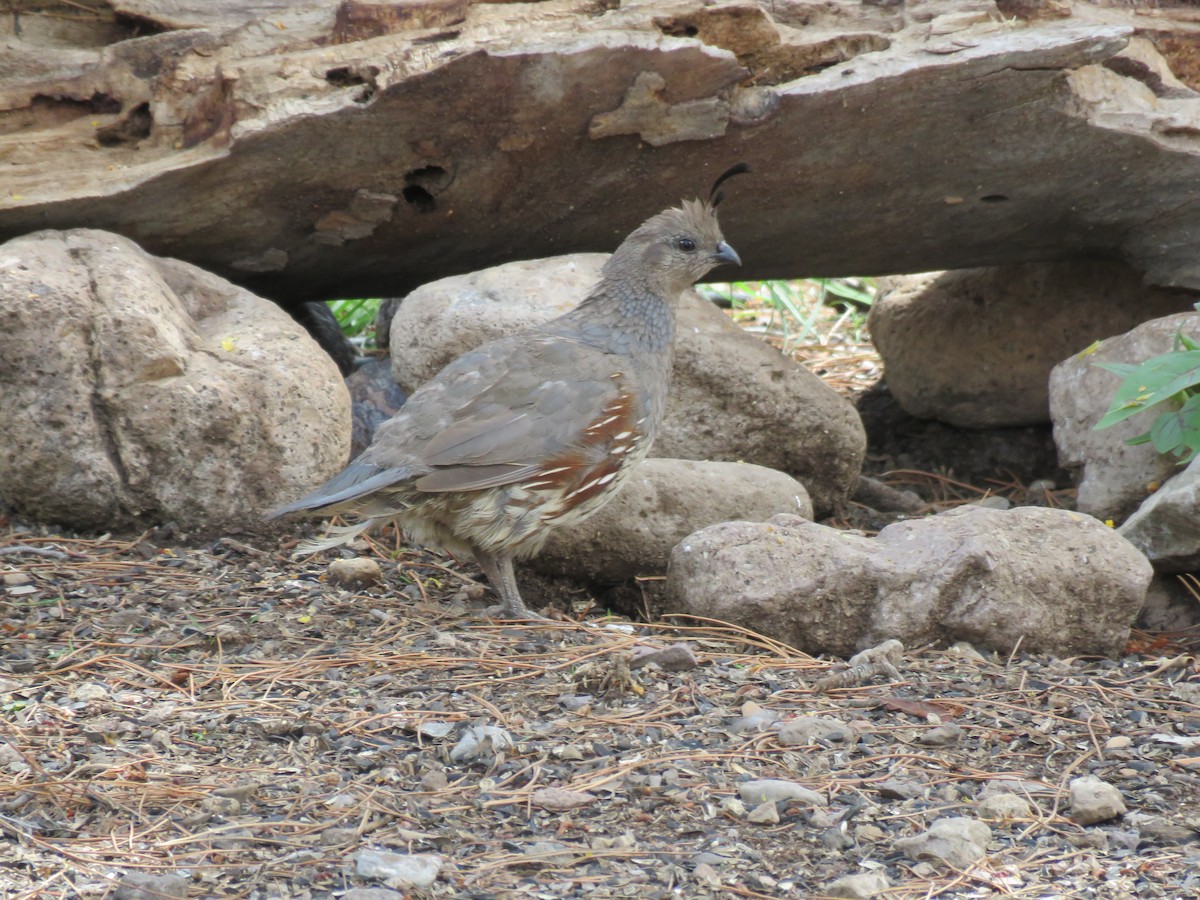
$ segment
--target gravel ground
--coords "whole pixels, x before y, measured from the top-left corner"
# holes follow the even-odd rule
[[[5,898],[112,897],[384,898],[415,897],[965,897],[1200,898],[1200,670],[1194,657],[1161,638],[1140,634],[1121,660],[996,658],[963,646],[947,649],[883,647],[849,668],[716,622],[676,619],[648,625],[588,616],[580,605],[543,624],[498,623],[478,618],[484,591],[444,558],[372,544],[359,547],[362,570],[329,556],[293,561],[294,538],[188,544],[154,533],[123,541],[53,533],[9,522],[0,535],[0,891]]]

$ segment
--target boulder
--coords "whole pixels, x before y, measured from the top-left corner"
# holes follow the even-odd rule
[[[1058,509],[1022,507],[1004,511],[978,507],[964,507],[941,515],[891,524],[873,538],[838,531],[794,517],[781,516],[764,523],[731,522],[704,529],[684,539],[672,552],[667,584],[667,610],[731,621],[810,652],[844,655],[896,638],[906,645],[962,641],[1008,654],[1018,647],[1027,652],[1116,654],[1123,649],[1132,622],[1142,606],[1153,570],[1144,556],[1123,538],[1091,517]]]
[[[1034,425],[1050,421],[1048,381],[1051,370],[1059,362],[1096,341],[1123,333],[1149,318],[1190,310],[1198,295],[1190,292],[1147,287],[1134,269],[1118,261],[1080,260],[970,269],[884,279],[870,314],[870,334],[884,362],[886,382],[897,401],[912,416],[936,419],[963,428]]]
[[[1151,494],[1121,526],[1119,532],[1150,559],[1156,570],[1170,573],[1195,571],[1200,568],[1200,457],[1196,458],[1181,472],[1168,479],[1155,493]]]
[[[812,506],[803,485],[784,473],[751,464],[651,458],[644,460],[607,505],[585,521],[553,532],[544,550],[529,565],[548,574],[584,578],[596,583],[613,584],[641,576],[665,574],[672,547],[686,536],[706,526],[735,519],[763,521],[783,512],[811,518]]]
[[[5,135],[5,189],[0,200],[0,241],[44,227],[98,227],[125,233],[153,253],[180,257],[281,301],[389,295],[441,277],[521,258],[612,249],[623,234],[669,203],[706,188],[713,174],[746,157],[760,174],[729,193],[727,229],[752,278],[976,267],[1097,253],[1123,256],[1158,283],[1200,285],[1200,261],[1194,251],[1200,208],[1186,201],[1200,176],[1193,24],[1187,5],[1061,1],[996,4],[971,0],[787,3],[630,0],[581,5],[577,0],[511,4],[439,0],[402,4],[353,0],[189,0],[97,0],[84,15],[31,13],[0,19],[6,65],[0,73],[0,117]]]
[[[93,529],[171,522],[191,530],[257,524],[263,511],[295,496],[337,471],[345,461],[349,435],[349,399],[336,365],[290,317],[272,303],[182,261],[151,256],[125,237],[93,230],[42,231],[0,244],[0,420],[6,424],[0,440],[0,499],[28,517]]]
[[[809,371],[734,325],[724,313],[693,292],[686,292],[677,309],[676,361],[666,419],[652,452],[665,457],[749,462],[791,474],[806,486],[817,515],[826,514],[843,503],[857,481],[865,451],[865,433],[854,407]],[[396,381],[409,393],[460,354],[484,342],[552,319],[577,305],[597,281],[606,254],[581,254],[565,257],[510,263],[483,271],[435,281],[410,293],[391,318],[390,344]]]
[[[1101,342],[1098,347],[1070,357],[1053,368],[1050,380],[1050,406],[1060,463],[1078,477],[1077,509],[1099,518],[1121,521],[1134,512],[1145,498],[1179,468],[1172,460],[1157,453],[1150,444],[1130,445],[1127,440],[1148,430],[1158,410],[1140,414],[1099,432],[1093,428],[1109,409],[1122,377],[1096,366],[1098,362],[1135,364],[1170,350],[1178,329],[1200,340],[1200,315],[1193,312],[1162,317],[1143,323],[1127,333]]]

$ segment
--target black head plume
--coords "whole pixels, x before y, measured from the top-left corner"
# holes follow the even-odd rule
[[[708,205],[710,209],[715,209],[723,200],[724,194],[718,190],[723,183],[732,177],[753,171],[748,163],[743,161],[738,163],[731,167],[719,176],[715,181],[710,191]]]

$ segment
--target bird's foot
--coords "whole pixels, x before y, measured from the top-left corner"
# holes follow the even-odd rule
[[[484,611],[485,615],[490,618],[510,620],[552,621],[546,617],[532,611],[521,603],[502,602],[502,603],[488,607]]]

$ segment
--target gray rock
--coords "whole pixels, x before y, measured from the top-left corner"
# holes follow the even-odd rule
[[[469,727],[449,754],[452,762],[464,764],[491,759],[497,754],[513,746],[514,742],[510,734],[500,726],[482,725]]]
[[[385,888],[354,888],[341,895],[341,900],[404,900],[405,895],[401,892]]]
[[[778,737],[780,743],[786,746],[800,746],[812,744],[822,740],[826,740],[842,742],[852,740],[855,733],[854,729],[839,720],[826,717],[812,716],[804,716],[787,721],[781,726]]]
[[[865,432],[853,406],[804,368],[734,325],[717,307],[688,291],[677,309],[677,345],[672,390],[663,427],[653,450],[657,456],[696,460],[744,461],[793,475],[806,486],[817,512],[825,512],[844,501],[856,484],[865,450]],[[401,303],[392,320],[390,338],[395,378],[410,393],[452,359],[481,343],[549,320],[577,305],[597,281],[605,254],[580,254],[519,262],[432,282],[415,290]],[[806,497],[788,511],[812,515]]]
[[[1137,509],[1155,486],[1167,480],[1178,468],[1170,459],[1159,455],[1150,444],[1128,445],[1127,440],[1150,429],[1158,410],[1138,415],[1098,432],[1093,428],[1109,409],[1122,377],[1097,367],[1098,362],[1135,364],[1170,350],[1178,329],[1200,339],[1200,315],[1192,313],[1168,316],[1148,321],[1128,333],[1103,341],[1095,351],[1070,357],[1053,368],[1050,379],[1050,403],[1055,439],[1061,464],[1079,475],[1077,509],[1101,519],[1123,520]]]
[[[4,369],[0,406],[0,499],[29,517],[97,530],[172,521],[188,530],[259,524],[264,510],[297,496],[344,464],[349,438],[349,398],[335,365],[296,323],[274,304],[184,262],[152,256],[124,237],[96,230],[28,234],[0,246],[0,355]]]
[[[1023,819],[1031,817],[1034,811],[1029,801],[1019,795],[1011,793],[996,793],[983,798],[976,806],[976,812],[980,819],[991,820]]]
[[[933,860],[958,869],[965,869],[986,854],[987,845],[991,838],[991,829],[982,822],[964,817],[944,817],[934,821],[926,832],[911,837],[898,839],[894,843],[895,848],[915,860]]]
[[[189,878],[171,874],[157,875],[135,872],[123,875],[116,887],[113,900],[186,900],[188,893]]]
[[[739,785],[739,797],[743,803],[758,806],[759,804],[793,800],[816,806],[824,806],[826,801],[822,795],[794,782],[777,779],[759,779],[745,782]]]
[[[752,148],[759,178],[749,197],[773,201],[770,217],[753,204],[729,215],[750,278],[814,271],[893,271],[964,267],[1089,253],[1125,256],[1161,283],[1195,284],[1197,213],[1179,202],[1197,181],[1200,162],[1176,123],[1187,120],[1189,93],[1152,48],[1142,52],[1152,65],[1130,65],[1141,9],[1117,3],[1090,17],[1087,4],[1065,5],[1069,20],[1023,20],[1014,28],[951,6],[954,34],[930,26],[931,11],[900,4],[848,4],[804,29],[786,7],[627,1],[597,17],[593,9],[532,5],[465,16],[457,4],[421,3],[400,16],[338,17],[339,0],[298,3],[128,3],[144,26],[138,41],[95,40],[95,29],[75,25],[85,42],[12,40],[3,91],[8,109],[28,110],[49,85],[70,85],[84,100],[48,98],[52,112],[13,133],[0,234],[81,223],[139,233],[148,246],[184,249],[193,261],[254,282],[273,297],[368,296],[504,260],[611,245],[617,235],[729,164],[731,148]],[[1188,41],[1187,11],[1165,6],[1152,23],[1164,46]],[[119,110],[80,108],[93,94],[122,100]],[[913,152],[912,141],[872,138],[912,134],[937,153]],[[502,97],[505,115],[478,116]]]
[[[541,554],[531,561],[532,566],[551,575],[583,577],[599,583],[616,583],[640,576],[665,574],[672,547],[688,535],[705,526],[735,519],[762,521],[783,511],[811,518],[812,508],[803,485],[784,473],[745,463],[652,458],[644,460],[607,505],[583,522],[554,531]]]
[[[664,648],[660,648],[641,646],[633,648],[630,652],[629,666],[631,670],[653,664],[667,672],[689,671],[699,664],[690,644],[684,643],[677,643]]]
[[[746,818],[747,821],[753,824],[768,825],[778,824],[780,820],[775,802],[766,801],[762,803],[750,810]]]
[[[1070,813],[1072,818],[1082,826],[1109,820],[1125,814],[1126,808],[1122,795],[1117,788],[1093,775],[1087,775],[1073,779],[1069,784],[1070,798]]]
[[[869,900],[890,888],[891,884],[884,872],[864,872],[841,877],[827,885],[822,890],[823,894],[830,897],[841,898],[845,900]]]
[[[937,726],[921,734],[918,738],[918,742],[927,746],[950,746],[958,743],[962,736],[963,732],[961,727],[953,723]]]
[[[896,277],[883,280],[870,314],[870,334],[884,361],[887,386],[902,408],[914,416],[940,420],[966,429],[1039,424],[1050,420],[1048,378],[1054,365],[1098,340],[1121,334],[1149,318],[1189,310],[1196,297],[1188,292],[1147,287],[1138,272],[1122,262],[1090,260],[1024,264]]]
[[[380,879],[389,887],[399,889],[424,889],[433,885],[445,862],[443,857],[433,854],[409,854],[364,848],[353,854],[349,859],[354,863],[355,873],[359,877]]]
[[[741,624],[811,652],[843,655],[896,638],[908,646],[961,640],[1006,653],[1019,644],[1030,653],[1119,653],[1146,593],[1152,570],[1142,554],[1109,528],[1087,516],[1062,510],[1024,507],[1007,511],[969,508],[888,526],[873,539],[838,531],[793,517],[781,516],[764,523],[733,522],[707,528],[686,538],[673,550],[667,586],[669,610],[716,618]]]
[[[1152,580],[1147,592],[1145,603],[1135,624],[1143,630],[1154,632],[1184,631],[1200,625],[1200,606],[1192,594],[1177,576],[1158,573]]]
[[[1195,571],[1200,566],[1200,458],[1196,458],[1182,471],[1168,479],[1156,492],[1150,495],[1119,529],[1119,533],[1145,554],[1158,571],[1172,573]]]

